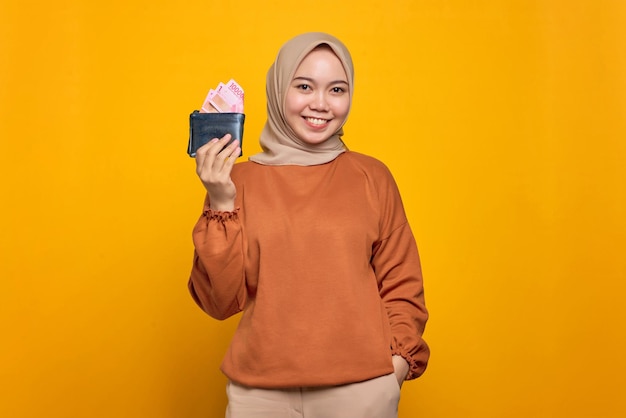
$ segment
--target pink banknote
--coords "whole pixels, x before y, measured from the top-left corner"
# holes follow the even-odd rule
[[[227,84],[221,83],[214,89],[210,90],[201,109],[201,112],[206,113],[216,112],[225,113],[244,113],[244,92],[240,85],[231,79]]]

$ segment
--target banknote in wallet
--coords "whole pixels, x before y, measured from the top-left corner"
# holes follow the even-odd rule
[[[195,157],[197,149],[214,138],[220,138],[227,134],[231,134],[232,138],[229,143],[238,138],[241,147],[243,136],[243,128],[245,117],[243,112],[244,92],[240,85],[231,79],[227,84],[220,83],[215,89],[210,90],[200,110],[196,110],[190,114],[190,130],[187,153],[192,157]]]
[[[215,112],[226,113],[243,113],[244,92],[240,85],[232,79],[226,84],[220,82],[216,88],[210,90],[201,109],[201,112],[211,113]]]

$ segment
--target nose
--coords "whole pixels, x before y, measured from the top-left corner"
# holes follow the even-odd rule
[[[325,111],[329,110],[329,107],[327,99],[325,92],[320,90],[321,91],[316,92],[314,96],[312,98],[311,102],[309,106],[312,110]]]

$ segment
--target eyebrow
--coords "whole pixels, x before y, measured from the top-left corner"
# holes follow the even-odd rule
[[[315,83],[315,80],[311,78],[307,77],[299,76],[301,77],[294,77],[293,81],[299,80],[303,81],[307,81],[313,83]],[[342,84],[349,85],[349,83],[347,81],[343,80],[335,80],[329,83],[330,84]]]

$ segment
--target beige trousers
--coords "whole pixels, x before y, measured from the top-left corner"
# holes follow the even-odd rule
[[[226,418],[397,418],[400,395],[400,388],[394,373],[358,383],[337,386],[314,388],[267,389],[251,388],[230,381],[227,386],[228,404],[226,412]]]

